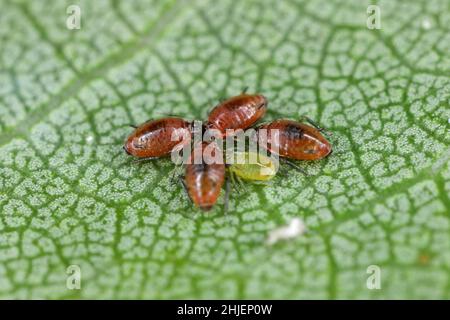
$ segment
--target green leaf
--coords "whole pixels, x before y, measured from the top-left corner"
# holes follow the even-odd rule
[[[81,30],[66,29],[67,8],[74,1],[1,1],[0,52],[0,298],[450,298],[450,125],[450,8],[447,0],[424,1],[380,1],[381,30],[366,28],[368,1],[158,1],[81,1]],[[171,162],[165,159],[134,166],[120,148],[130,129],[127,125],[173,113],[189,119],[204,119],[208,111],[220,98],[235,95],[248,85],[251,92],[261,92],[270,100],[267,119],[308,115],[333,132],[334,153],[325,160],[299,164],[311,174],[308,178],[292,170],[286,177],[277,177],[267,186],[248,184],[248,193],[233,194],[228,215],[222,213],[223,196],[211,214],[194,210],[179,186],[170,182]],[[310,233],[269,246],[265,242],[270,231],[287,224],[294,217],[302,218]],[[81,267],[81,290],[70,290],[66,285],[71,264]],[[369,290],[366,285],[371,264],[381,269],[381,289]]]

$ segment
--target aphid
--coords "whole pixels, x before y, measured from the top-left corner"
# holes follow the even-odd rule
[[[202,142],[195,146],[189,162],[186,166],[185,176],[182,182],[190,198],[195,205],[204,211],[210,210],[214,205],[216,203],[225,180],[225,164],[221,160],[221,164],[207,159],[208,155],[204,154],[204,149],[209,145],[214,148],[211,154],[214,158],[216,152],[221,152],[213,143]],[[198,164],[194,164],[194,156],[195,152],[203,154],[202,163]]]
[[[278,154],[283,157],[299,160],[316,160],[324,158],[331,153],[332,149],[330,144],[322,134],[319,129],[313,127],[305,124],[290,120],[282,119],[258,126],[259,144],[274,153],[278,148]],[[279,134],[278,137],[278,144],[276,141],[273,129],[277,129]],[[264,135],[259,134],[261,129],[267,129],[267,134],[265,138]]]
[[[235,130],[240,129],[245,130],[251,126],[262,117],[263,117],[266,111],[268,102],[264,96],[255,94],[253,95],[243,93],[237,96],[228,99],[215,106],[209,114],[206,127],[209,129],[216,129],[225,134],[227,129],[231,129]]]
[[[176,146],[182,142],[190,142],[192,126],[191,123],[176,117],[169,117],[157,120],[150,120],[135,128],[134,132],[128,137],[123,147],[127,154],[143,159],[147,159],[158,158],[170,154]]]
[[[228,170],[232,178],[234,174],[235,175],[243,180],[256,181],[267,181],[271,179],[275,176],[277,172],[279,167],[279,163],[272,158],[263,154],[257,152],[251,151],[244,152],[242,151],[235,151],[234,154],[235,158],[233,163],[229,165]]]

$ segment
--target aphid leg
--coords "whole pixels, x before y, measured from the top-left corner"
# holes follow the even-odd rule
[[[170,182],[172,185],[176,183],[177,175],[176,177],[175,172],[173,172],[170,178]]]
[[[248,86],[247,86],[242,89],[242,93],[240,94],[245,94],[247,92],[248,88]]]
[[[230,171],[230,174],[229,174],[232,186],[235,192],[240,193],[239,185],[238,185],[237,181],[238,177],[234,174],[236,173]]]
[[[328,130],[322,127],[316,122],[310,118],[304,115],[299,118],[302,120],[303,120],[307,122],[313,126],[318,130],[321,132],[325,133],[329,135],[332,135],[332,133]]]
[[[125,146],[125,144],[122,148],[125,152],[126,154],[131,155],[130,153]]]
[[[143,162],[156,159],[158,159],[161,157],[147,157],[145,158],[141,158],[135,159],[131,162],[135,164],[138,163]]]
[[[250,182],[255,185],[257,185],[268,186],[269,185],[269,181],[259,181],[255,180],[255,181]]]
[[[280,175],[280,176],[284,177],[288,176],[287,175],[288,170],[286,169],[284,168],[286,167],[280,166],[279,165],[279,169],[278,171]]]
[[[177,171],[178,167],[176,165],[175,167],[172,171],[171,178],[170,176],[170,181],[172,184],[176,183],[177,179],[179,176],[178,174],[177,176],[178,170]]]
[[[219,104],[226,100],[226,95],[225,97],[226,92],[222,92],[218,99],[219,103]],[[209,110],[208,114],[211,112],[214,107],[213,107]],[[210,104],[212,104],[211,102],[210,100]]]
[[[281,160],[284,164],[285,163],[291,167],[307,176],[308,176],[307,172],[296,164],[290,160],[289,160],[285,158],[280,158],[280,162]]]
[[[240,177],[235,174],[236,185],[239,191],[238,191],[239,193],[246,192],[247,190],[247,189],[244,183]]]
[[[271,122],[272,121],[261,121],[259,120],[256,122],[255,122],[252,126],[248,127],[256,130],[260,128],[258,127],[260,127]]]
[[[168,117],[172,117],[181,118],[181,116],[177,114],[172,113],[158,112],[159,113],[155,113],[159,116]],[[147,122],[150,121],[149,119]]]
[[[179,176],[178,177],[179,181],[181,184],[191,204],[193,203],[193,202],[190,196],[189,195],[188,191],[187,186],[184,179],[185,179],[185,177],[181,175]]]
[[[231,171],[229,171],[229,178],[232,186],[235,191],[237,191],[236,189],[235,180],[234,173]]]
[[[239,178],[233,171],[232,177],[233,175],[233,186],[236,192],[240,194],[242,192],[241,185],[239,182]]]
[[[230,178],[228,178],[226,179],[225,188],[224,207],[224,214],[226,214],[228,213],[229,201],[230,189],[231,183]]]
[[[208,116],[211,112],[217,105],[218,104],[214,103],[211,99],[208,99],[207,114],[206,113],[207,118]],[[223,97],[219,97],[219,103],[220,103],[225,100]]]

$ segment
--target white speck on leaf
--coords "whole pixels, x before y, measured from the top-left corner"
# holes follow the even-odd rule
[[[90,144],[91,143],[93,142],[94,138],[94,137],[90,135],[91,136],[87,136],[86,138],[86,142]]]
[[[288,225],[277,228],[271,231],[267,239],[267,244],[272,245],[281,240],[285,240],[295,238],[305,233],[306,227],[303,221],[299,218],[293,218]]]
[[[422,27],[427,30],[431,28],[431,21],[427,18],[425,18],[422,22]]]

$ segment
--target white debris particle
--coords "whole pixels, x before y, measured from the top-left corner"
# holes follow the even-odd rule
[[[283,226],[275,229],[270,232],[267,241],[267,245],[272,245],[281,240],[291,239],[299,236],[305,233],[306,227],[303,221],[299,218],[293,218],[287,226]]]
[[[427,30],[431,28],[431,21],[427,18],[425,18],[422,22],[422,27]]]
[[[85,139],[87,143],[92,143],[94,139],[94,137],[90,135],[91,136],[87,136],[86,139]]]

